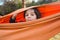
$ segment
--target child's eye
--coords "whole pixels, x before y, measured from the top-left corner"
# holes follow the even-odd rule
[[[34,16],[34,14],[30,14],[33,16]]]
[[[27,16],[28,16],[28,14],[24,15]]]

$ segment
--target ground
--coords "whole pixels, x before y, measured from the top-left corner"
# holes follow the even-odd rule
[[[60,40],[60,33],[57,34],[53,37],[50,39],[48,40]]]

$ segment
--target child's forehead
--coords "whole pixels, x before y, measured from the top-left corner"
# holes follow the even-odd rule
[[[25,12],[34,12],[34,9],[29,9]]]

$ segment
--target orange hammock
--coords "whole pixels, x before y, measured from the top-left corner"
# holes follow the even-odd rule
[[[4,16],[0,18],[0,40],[48,40],[52,37],[58,33],[60,33],[60,12],[59,14],[60,10],[60,3],[53,3],[49,4],[40,6],[35,6],[27,8],[23,8],[13,12],[10,14]],[[16,17],[16,22],[19,22],[21,20],[25,21],[24,17],[23,16],[24,11],[30,9],[31,8],[35,8],[36,7],[39,11],[40,13],[41,11],[42,18],[32,21],[27,22],[15,23],[9,23],[10,18],[13,14],[18,13],[18,15]]]

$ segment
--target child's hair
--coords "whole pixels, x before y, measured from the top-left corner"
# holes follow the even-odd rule
[[[37,19],[41,18],[41,14],[38,10],[37,8],[32,8],[34,11],[37,17]],[[29,9],[25,11],[24,12],[24,19],[25,17],[26,11],[30,10]]]

